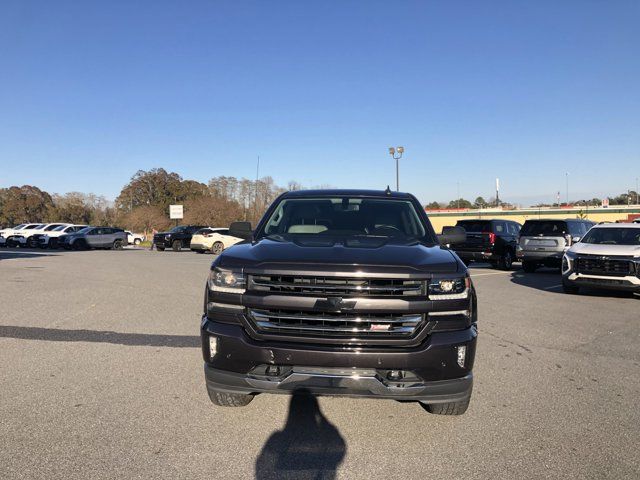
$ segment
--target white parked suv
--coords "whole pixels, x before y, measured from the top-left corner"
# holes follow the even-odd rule
[[[15,233],[12,238],[14,245],[25,247],[35,248],[38,244],[39,237],[59,227],[69,225],[65,223],[51,223],[47,224],[41,224],[33,228],[25,228]]]
[[[31,230],[39,229],[46,224],[34,223],[25,223],[27,224],[22,224],[9,230],[7,234],[3,235],[6,239],[6,245],[9,247],[14,247],[18,246],[22,244],[19,239],[20,237],[24,238],[24,235],[28,235]]]
[[[218,255],[227,248],[243,240],[243,239],[229,235],[229,228],[213,228],[207,227],[201,229],[194,233],[191,240],[190,249],[199,253],[203,253],[210,250],[213,254]]]
[[[145,236],[141,234],[135,234],[130,231],[124,231],[127,235],[129,245],[138,245],[145,240]]]
[[[611,223],[598,225],[591,228],[580,241],[574,244],[564,255],[562,263],[562,281],[564,292],[573,294],[579,293],[581,287],[600,288],[640,293],[640,224],[634,223]]]
[[[7,240],[10,236],[14,235],[15,232],[22,229],[23,228],[28,225],[23,223],[12,227],[1,229],[0,230],[0,246],[6,246],[7,244]]]
[[[65,224],[53,229],[38,237],[38,246],[43,249],[48,248],[58,248],[58,238],[63,235],[70,234],[74,233],[88,226],[86,225]]]

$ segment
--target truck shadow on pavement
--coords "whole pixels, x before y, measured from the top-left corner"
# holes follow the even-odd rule
[[[275,479],[330,480],[336,477],[337,468],[342,462],[346,454],[346,443],[336,427],[327,420],[320,410],[317,399],[305,389],[299,389],[292,395],[287,419],[284,429],[271,435],[260,452],[255,464],[255,477],[259,480]]]
[[[0,261],[6,260],[17,259],[22,259],[37,258],[49,256],[59,256],[54,253],[35,252],[29,251],[7,250],[0,250]]]
[[[523,286],[540,290],[556,293],[562,293],[562,278],[560,272],[557,270],[548,269],[526,274],[523,270],[519,270],[512,272],[510,279],[512,283]]]
[[[521,270],[515,271],[511,274],[511,282],[523,286],[557,294],[568,295],[563,292],[562,285],[562,276],[558,270],[546,269],[545,270],[537,271],[533,273],[525,273]],[[629,298],[634,297],[633,293],[611,290],[586,288],[582,287],[580,291],[581,295],[596,297]]]
[[[182,348],[199,348],[201,344],[200,336],[155,334],[124,333],[109,331],[57,329],[36,327],[10,326],[0,325],[0,338],[7,338],[64,342],[86,342],[107,343],[131,346],[148,346]]]

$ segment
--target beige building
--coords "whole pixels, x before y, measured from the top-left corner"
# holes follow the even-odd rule
[[[554,219],[577,218],[584,218],[596,222],[611,222],[630,221],[636,218],[640,218],[640,204],[630,206],[613,206],[608,208],[596,207],[552,208],[530,208],[513,210],[491,209],[440,210],[434,211],[426,210],[437,234],[441,232],[443,226],[455,225],[458,220],[469,219],[499,219],[512,220],[522,224],[528,219],[536,219],[549,218]]]

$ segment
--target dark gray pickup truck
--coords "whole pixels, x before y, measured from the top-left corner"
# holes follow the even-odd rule
[[[225,250],[212,264],[206,288],[201,333],[206,385],[213,404],[225,406],[244,406],[258,393],[292,393],[301,388],[319,395],[342,395],[419,401],[432,413],[454,415],[465,413],[471,397],[477,332],[477,296],[465,265],[454,252],[443,246],[465,241],[464,230],[454,227],[438,239],[420,203],[412,195],[387,191],[323,190],[288,192],[279,197],[268,210],[254,232],[245,221],[231,225],[230,234],[247,240]]]

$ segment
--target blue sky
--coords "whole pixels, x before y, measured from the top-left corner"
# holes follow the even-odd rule
[[[634,186],[640,163],[640,1],[437,1],[187,1],[36,2],[7,0],[0,4],[0,186],[31,183],[52,192],[86,191],[114,198],[136,170],[162,167],[203,182],[218,174],[254,178],[257,154],[261,156],[261,175],[271,175],[280,185],[294,179],[306,185],[330,184],[335,187],[382,188],[395,183],[395,167],[386,147],[403,144],[407,149],[401,164],[401,189],[414,192],[423,202],[455,198],[458,181],[462,197],[492,196],[495,177],[500,177],[503,199],[524,203],[553,199],[557,190],[565,191],[565,172],[570,172],[570,198],[616,194]]]

